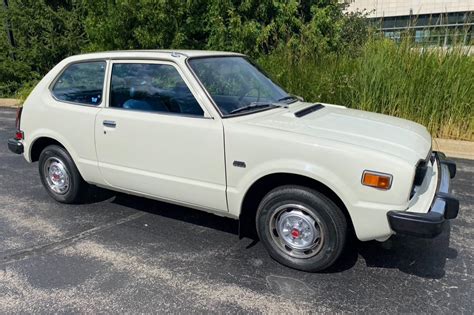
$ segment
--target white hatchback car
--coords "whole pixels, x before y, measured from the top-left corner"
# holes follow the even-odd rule
[[[12,151],[23,155],[30,162],[38,161],[42,184],[55,200],[65,203],[81,202],[88,184],[187,206],[240,220],[240,235],[258,236],[272,257],[281,263],[300,270],[317,271],[331,266],[342,252],[349,229],[361,240],[385,240],[395,232],[432,238],[440,233],[444,222],[457,216],[460,203],[449,193],[450,179],[455,176],[456,166],[441,153],[431,151],[431,137],[423,126],[406,120],[322,103],[307,103],[285,92],[244,56],[236,53],[197,51],[165,51],[152,50],[107,52],[73,56],[62,61],[48,73],[34,89],[18,113],[16,136],[7,143]]]

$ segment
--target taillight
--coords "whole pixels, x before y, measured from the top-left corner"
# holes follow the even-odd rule
[[[15,139],[18,140],[22,140],[24,139],[24,135],[23,131],[20,130],[20,125],[22,110],[23,108],[21,107],[17,109],[16,116],[16,124]]]
[[[24,135],[23,131],[19,130],[18,129],[15,133],[15,139],[18,140],[22,140],[24,139]]]
[[[20,123],[22,111],[23,107],[21,107],[17,109],[16,116],[16,130],[20,130]]]

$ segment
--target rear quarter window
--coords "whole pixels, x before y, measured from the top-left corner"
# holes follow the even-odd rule
[[[69,65],[60,75],[57,79],[52,89],[52,94],[57,100],[81,104],[97,106],[101,104],[102,100],[106,63],[103,61],[96,61],[92,62],[82,62]]]

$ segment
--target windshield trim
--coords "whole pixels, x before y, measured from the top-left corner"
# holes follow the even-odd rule
[[[201,88],[205,93],[207,97],[222,119],[231,118],[257,113],[277,108],[279,107],[272,107],[260,108],[253,110],[246,111],[233,114],[224,115],[221,111],[219,107],[215,102],[211,95],[208,91],[195,72],[189,63],[189,60],[198,59],[224,58],[239,57],[244,59],[247,61],[265,76],[274,84],[284,91],[286,94],[290,95],[286,90],[272,80],[264,70],[263,70],[247,56],[237,53],[233,54],[228,54],[204,56],[199,56],[189,57],[185,59],[185,63],[187,67]]]

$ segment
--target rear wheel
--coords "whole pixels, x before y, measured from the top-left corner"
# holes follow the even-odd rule
[[[347,230],[347,224],[343,212],[328,198],[317,191],[301,186],[282,186],[271,191],[262,199],[257,212],[257,232],[262,242],[271,256],[280,263],[296,269],[313,272],[325,269],[332,265],[340,255],[344,247]]]
[[[49,145],[41,153],[39,159],[39,171],[42,183],[50,196],[59,202],[64,203],[77,203],[83,200],[84,194],[87,189],[87,184],[82,178],[72,159],[66,150],[60,146],[56,145]]]

